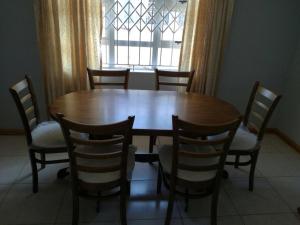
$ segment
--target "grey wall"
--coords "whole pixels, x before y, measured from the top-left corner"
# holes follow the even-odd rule
[[[39,108],[45,108],[44,104],[43,85],[41,75],[36,36],[34,15],[33,6],[33,0],[7,0],[5,1],[0,1],[0,99],[1,105],[0,128],[16,128],[21,127],[19,116],[17,113],[16,108],[8,91],[8,87],[19,80],[23,78],[25,73],[30,74],[33,80],[34,86],[36,90],[39,103],[41,107]],[[42,114],[46,114],[44,110]]]
[[[281,105],[278,122],[278,128],[285,133],[299,144],[300,144],[300,38],[299,43],[291,69],[289,72],[289,77],[286,82],[282,100]]]
[[[299,36],[300,14],[300,0],[237,0],[232,22],[230,37],[227,49],[225,53],[225,59],[219,82],[217,95],[234,104],[243,112],[245,108],[253,83],[257,80],[261,81],[266,87],[270,88],[279,93],[283,92],[284,85],[287,78]],[[280,103],[279,107],[283,107]]]

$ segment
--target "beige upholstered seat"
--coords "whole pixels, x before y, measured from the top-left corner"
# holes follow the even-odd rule
[[[78,179],[88,183],[106,183],[115,181],[120,179],[120,171],[116,171],[103,173],[93,173],[78,171]],[[115,166],[121,163],[120,162],[121,158],[112,158],[100,160],[77,158],[77,166],[89,166],[93,167],[102,166]],[[90,154],[109,153],[122,150],[120,145],[116,145],[114,146],[109,146],[105,147],[101,146],[100,148],[95,146],[87,147],[88,146],[81,147],[77,146],[76,151],[78,153],[88,153]],[[135,145],[130,145],[128,150],[127,171],[127,179],[131,181],[132,173],[134,168],[135,162],[135,153],[137,149]]]
[[[62,131],[60,126],[57,122],[53,121],[47,121],[41,123],[35,128],[31,131],[32,139],[32,145],[33,147],[42,148],[66,148],[66,146]]]
[[[256,146],[257,142],[257,136],[253,133],[250,132],[249,129],[242,124],[241,124],[236,132],[230,147],[231,150],[240,150],[240,151],[252,149]],[[219,135],[208,137],[209,140],[216,140],[222,138],[223,138],[227,135],[225,134],[223,135]]]
[[[242,125],[238,128],[238,129],[234,137],[230,147],[231,150],[244,150],[253,149],[257,143],[257,136],[254,134],[250,132],[248,128]]]
[[[205,171],[198,171],[182,170],[178,170],[178,178],[185,180],[190,181],[196,182],[209,180],[214,178],[216,175],[217,170]],[[159,154],[159,159],[162,167],[164,171],[165,172],[169,174],[171,173],[172,164],[172,160],[173,146],[169,145],[162,145],[164,146],[159,146],[158,150]],[[217,159],[215,158],[199,158],[183,157],[183,156],[179,158],[179,162],[184,162],[184,163],[189,165],[206,166],[212,165],[217,163]],[[180,149],[186,151],[190,152],[207,153],[212,153],[216,151],[213,147],[210,148],[206,146],[201,148],[196,146],[186,145],[181,145]]]

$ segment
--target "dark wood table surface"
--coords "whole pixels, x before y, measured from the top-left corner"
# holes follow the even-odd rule
[[[133,127],[133,135],[161,135],[172,136],[172,115],[178,115],[181,119],[200,124],[204,124],[215,125],[221,123],[229,122],[240,116],[239,112],[233,105],[214,97],[205,96],[193,93],[181,93],[174,91],[129,90],[117,89],[95,89],[93,90],[73,92],[57,98],[54,103],[49,106],[50,113],[54,117],[59,112],[64,114],[67,118],[78,122],[90,124],[105,124],[117,122],[125,119],[130,115],[135,115],[135,119]]]

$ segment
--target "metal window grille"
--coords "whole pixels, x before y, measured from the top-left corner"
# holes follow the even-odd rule
[[[105,28],[102,40],[102,56],[104,66],[111,67],[118,65],[128,65],[134,68],[140,67],[143,69],[157,67],[162,67],[177,68],[178,66],[186,8],[186,0],[104,0],[104,26]]]

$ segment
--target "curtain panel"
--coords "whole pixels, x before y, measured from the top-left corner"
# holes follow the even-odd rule
[[[189,0],[187,10],[185,24],[185,29],[183,35],[183,40],[181,52],[179,69],[184,70],[188,70],[195,69],[195,75],[191,89],[191,91],[209,95],[214,95],[216,90],[216,86],[221,66],[224,48],[227,38],[234,5],[234,0]]]
[[[54,99],[71,91],[86,89],[88,84],[86,67],[97,68],[101,68],[101,56],[100,45],[102,30],[102,0],[35,0],[34,3],[39,46],[47,100],[48,104],[52,103]]]

